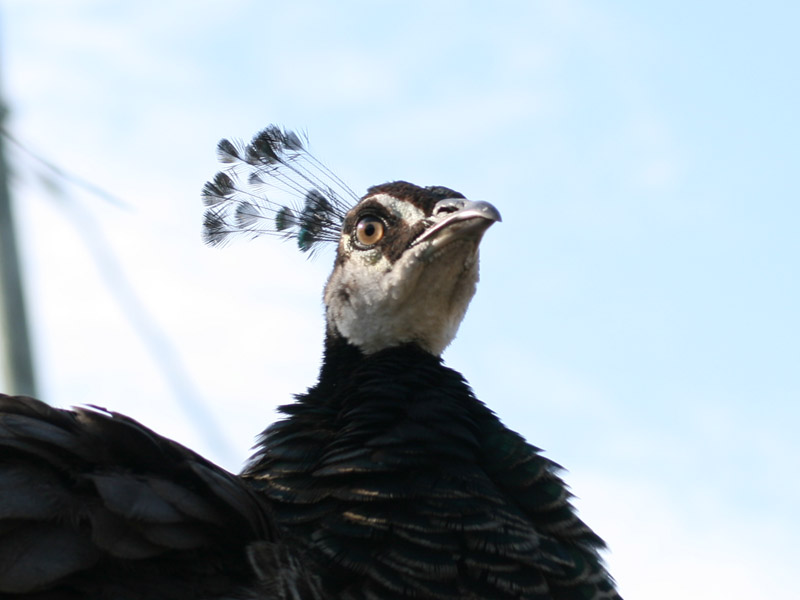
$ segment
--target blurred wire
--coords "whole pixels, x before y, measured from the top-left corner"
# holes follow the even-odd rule
[[[15,222],[9,186],[4,140],[0,140],[0,356],[9,393],[36,396],[36,378],[22,276],[19,260],[19,253],[16,239]],[[0,101],[0,128],[6,117],[6,105]]]
[[[111,193],[87,180],[67,171],[44,158],[27,147],[18,140],[3,125],[0,129],[0,133],[4,138],[29,157],[33,159],[57,178],[63,181],[81,188],[93,195],[100,198],[117,207],[132,211],[132,206]]]
[[[218,425],[213,414],[200,399],[200,395],[191,380],[175,347],[139,298],[125,274],[125,270],[115,255],[102,230],[88,210],[75,201],[62,183],[74,185],[120,208],[131,210],[132,206],[94,184],[72,174],[36,154],[2,128],[0,134],[26,155],[34,160],[39,167],[38,171],[33,167],[35,176],[45,183],[45,187],[53,197],[58,197],[60,201],[56,202],[78,231],[81,239],[86,245],[102,279],[134,330],[139,336],[171,390],[180,407],[214,452],[228,463],[235,464],[237,458],[232,446]]]

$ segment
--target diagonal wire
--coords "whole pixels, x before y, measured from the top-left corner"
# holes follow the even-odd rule
[[[15,147],[33,159],[57,178],[65,182],[81,188],[93,195],[100,198],[117,207],[132,211],[132,206],[123,200],[97,185],[62,168],[33,151],[21,142],[3,126],[0,130],[0,134]]]
[[[12,137],[3,129],[0,133],[47,170],[48,174],[40,173],[36,174],[49,183],[48,187],[53,195],[58,195],[64,201],[55,203],[61,208],[77,230],[82,241],[87,245],[98,272],[118,305],[147,349],[149,354],[162,374],[179,406],[215,453],[228,463],[233,465],[237,454],[217,423],[214,415],[203,402],[171,340],[161,328],[136,293],[135,288],[126,276],[124,268],[114,253],[102,230],[90,212],[74,200],[60,181],[78,186],[118,207],[130,209],[130,205],[92,183],[71,174],[36,154]]]

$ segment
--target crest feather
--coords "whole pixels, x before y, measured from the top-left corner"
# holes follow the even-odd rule
[[[313,251],[318,243],[338,241],[345,215],[359,198],[352,190],[308,151],[307,138],[273,124],[254,136],[248,144],[224,139],[217,144],[217,159],[226,166],[202,188],[202,198],[206,209],[203,226],[203,238],[206,243],[213,246],[224,244],[234,236],[243,234],[247,236],[274,235],[296,240],[301,251]]]

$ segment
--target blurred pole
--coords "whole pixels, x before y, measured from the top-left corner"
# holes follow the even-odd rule
[[[0,335],[4,336],[0,349],[3,359],[4,380],[8,386],[9,393],[36,396],[33,361],[27,321],[19,260],[8,181],[8,173],[5,155],[5,137],[0,134]],[[6,107],[0,95],[0,131],[5,131]]]

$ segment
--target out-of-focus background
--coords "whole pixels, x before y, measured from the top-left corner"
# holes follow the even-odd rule
[[[132,2],[9,0],[0,3],[0,86],[7,111],[4,142],[40,397],[58,406],[97,404],[127,414],[238,471],[257,433],[276,418],[275,408],[315,382],[322,342],[321,290],[330,267],[331,252],[309,261],[291,245],[269,237],[213,250],[202,246],[200,188],[216,171],[215,144],[222,137],[248,138],[269,122],[308,132],[314,153],[356,190],[391,179],[444,185],[497,205],[505,220],[487,233],[482,250],[482,284],[458,337],[445,356],[504,421],[565,466],[582,515],[610,543],[609,565],[625,598],[786,599],[796,588],[800,494],[800,317],[800,249],[799,4],[788,2],[541,2],[158,0]]]

